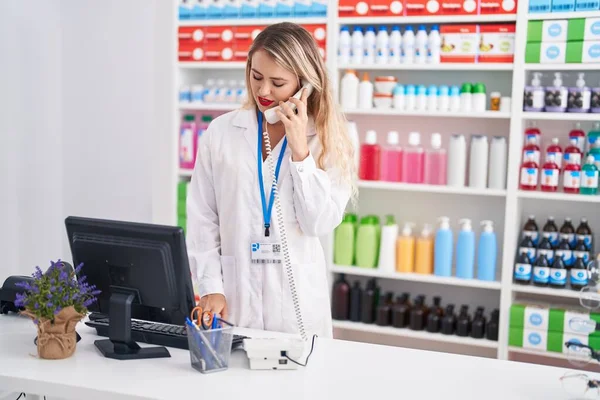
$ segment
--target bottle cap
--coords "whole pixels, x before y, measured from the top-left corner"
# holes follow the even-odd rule
[[[484,84],[482,83],[476,83],[473,88],[472,93],[481,93],[485,94],[486,92],[486,88]]]
[[[342,32],[347,31],[349,32],[349,27],[347,26],[343,26],[341,29]]]
[[[553,138],[552,140],[552,144],[557,145],[559,143],[559,139],[557,138]]]
[[[343,222],[346,223],[352,223],[352,224],[356,223],[357,220],[357,216],[354,214],[346,214],[343,219]]]
[[[497,98],[501,97],[501,93],[496,91],[495,92],[491,92],[490,95],[491,98]]]
[[[380,26],[379,27],[379,32],[385,31],[386,33],[387,31],[387,30],[386,26],[382,25]]]
[[[375,31],[375,27],[373,26],[368,26],[367,31],[368,32],[373,32]]]
[[[356,26],[353,28],[353,32],[361,32],[362,34],[363,29],[362,31],[362,27],[358,26]]]
[[[395,26],[392,27],[392,31],[400,31],[400,26],[395,25]]]
[[[347,69],[346,72],[346,74],[351,74],[356,76],[356,70],[351,69]]]
[[[415,95],[416,89],[414,85],[407,85],[405,88],[405,94],[408,95]]]
[[[392,215],[386,215],[386,224],[387,226],[394,225],[396,224],[395,219],[396,218]]]
[[[457,86],[451,86],[450,89],[450,96],[459,96],[460,94],[460,88]]]
[[[532,81],[531,82],[532,86],[537,87],[538,87],[541,85],[541,81],[540,79],[542,75],[542,74],[538,72],[534,72],[533,75]]]
[[[578,76],[578,78],[576,82],[576,86],[580,88],[582,88],[585,86],[585,82],[584,78],[585,74],[583,73],[579,73]]]
[[[433,25],[431,29],[431,31],[439,31],[439,26],[437,25]]]
[[[472,220],[464,218],[466,219],[460,219],[459,222],[461,225],[461,230],[466,231],[471,231],[472,229],[471,221]]]
[[[595,157],[592,155],[588,155],[586,159],[586,163],[589,164],[594,164],[595,162]]]
[[[442,85],[438,87],[438,96],[448,96],[449,94],[449,87],[446,85]]]
[[[412,229],[415,225],[415,224],[411,222],[406,222],[403,227],[402,234],[404,236],[412,236]]]
[[[409,137],[409,145],[414,146],[418,146],[420,143],[420,134],[417,132],[410,132]]]
[[[432,231],[432,227],[431,224],[424,224],[421,234],[422,237],[426,237],[430,236]]]
[[[449,217],[443,216],[441,217],[439,217],[438,220],[440,223],[440,229],[449,229],[449,221],[450,221]]]
[[[394,87],[393,94],[394,95],[402,95],[405,93],[405,89],[403,85],[398,84]]]
[[[418,30],[421,31],[426,31],[426,29],[425,25],[419,25],[419,26]]]
[[[184,116],[184,121],[189,122],[193,122],[195,120],[195,116],[190,114]]]
[[[366,133],[366,143],[372,145],[377,143],[377,136],[376,131],[372,130],[368,130]]]
[[[428,97],[429,96],[437,96],[438,91],[437,86],[434,85],[430,85],[427,90]]]
[[[440,149],[442,144],[442,140],[441,135],[440,133],[432,133],[431,138],[431,144],[432,148],[436,149]]]
[[[417,88],[417,94],[420,95],[427,95],[427,89],[425,85],[419,85]]]
[[[388,131],[387,143],[395,146],[399,144],[399,133],[396,131],[390,131],[389,133]]]
[[[463,83],[463,84],[460,89],[460,93],[471,93],[473,89],[472,85],[469,83]]]
[[[205,122],[211,122],[213,118],[211,115],[203,115],[202,117],[202,121]]]
[[[556,87],[558,87],[562,86],[563,81],[562,80],[562,74],[559,72],[555,72],[555,78],[553,81],[553,85]]]
[[[407,26],[405,31],[411,31],[411,32],[413,31],[413,27],[410,25]]]
[[[366,81],[370,81],[368,72],[364,72],[363,75],[363,79],[361,80]]]
[[[480,222],[483,227],[483,231],[485,232],[492,233],[493,231],[493,221],[489,220],[484,220]]]

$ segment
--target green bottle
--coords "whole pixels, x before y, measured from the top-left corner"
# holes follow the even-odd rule
[[[356,259],[356,264],[358,267],[369,268],[374,268],[377,266],[378,246],[378,240],[377,225],[373,222],[377,221],[371,216],[366,216],[361,219],[356,236],[356,251],[355,255]]]
[[[596,195],[598,192],[598,178],[599,174],[598,169],[595,164],[595,159],[593,155],[588,155],[585,163],[582,168],[580,191],[581,194],[590,195]]]
[[[592,149],[600,149],[600,122],[596,122],[593,126],[592,130],[588,132],[587,136],[588,144],[588,150],[592,152]]]
[[[334,263],[338,265],[347,266],[354,265],[355,244],[356,236],[356,226],[357,216],[353,214],[346,214],[341,224],[335,229],[334,248]]]

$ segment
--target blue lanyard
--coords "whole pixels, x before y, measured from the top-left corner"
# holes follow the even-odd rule
[[[262,163],[262,147],[263,137],[262,130],[263,116],[260,111],[258,114],[258,135],[257,144],[258,142],[257,152],[259,183],[260,188],[265,232],[265,236],[270,236],[269,230],[275,193],[274,186],[275,184],[272,185],[269,203],[267,207],[263,178]],[[280,170],[287,144],[287,138],[285,138],[282,145],[275,171],[275,181],[278,181]]]

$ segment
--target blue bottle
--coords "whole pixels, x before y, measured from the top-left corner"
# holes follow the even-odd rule
[[[496,274],[497,246],[496,236],[493,227],[493,221],[485,220],[480,223],[483,225],[483,230],[480,236],[478,248],[477,261],[477,277],[479,280],[490,281],[494,281]]]
[[[434,274],[438,276],[443,276],[447,277],[451,276],[452,270],[453,237],[452,231],[450,230],[449,219],[448,217],[439,217],[440,225],[436,233],[434,247]]]
[[[458,278],[469,279],[473,279],[474,275],[475,244],[475,240],[470,219],[460,219],[461,229],[458,235],[456,257],[456,275]]]

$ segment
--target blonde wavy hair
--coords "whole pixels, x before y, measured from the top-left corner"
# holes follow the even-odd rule
[[[278,65],[295,74],[298,79],[298,86],[303,79],[313,85],[314,89],[308,100],[307,109],[308,115],[314,118],[315,127],[322,149],[316,160],[319,168],[325,170],[329,167],[333,167],[339,171],[343,180],[351,186],[353,200],[356,195],[355,178],[354,149],[347,132],[347,122],[334,99],[331,85],[325,65],[314,40],[309,32],[298,24],[284,22],[268,26],[258,34],[249,51],[246,67],[246,82],[247,92],[251,94],[250,77],[252,56],[259,50],[265,50]],[[249,95],[243,108],[253,108],[257,105],[253,96]]]

